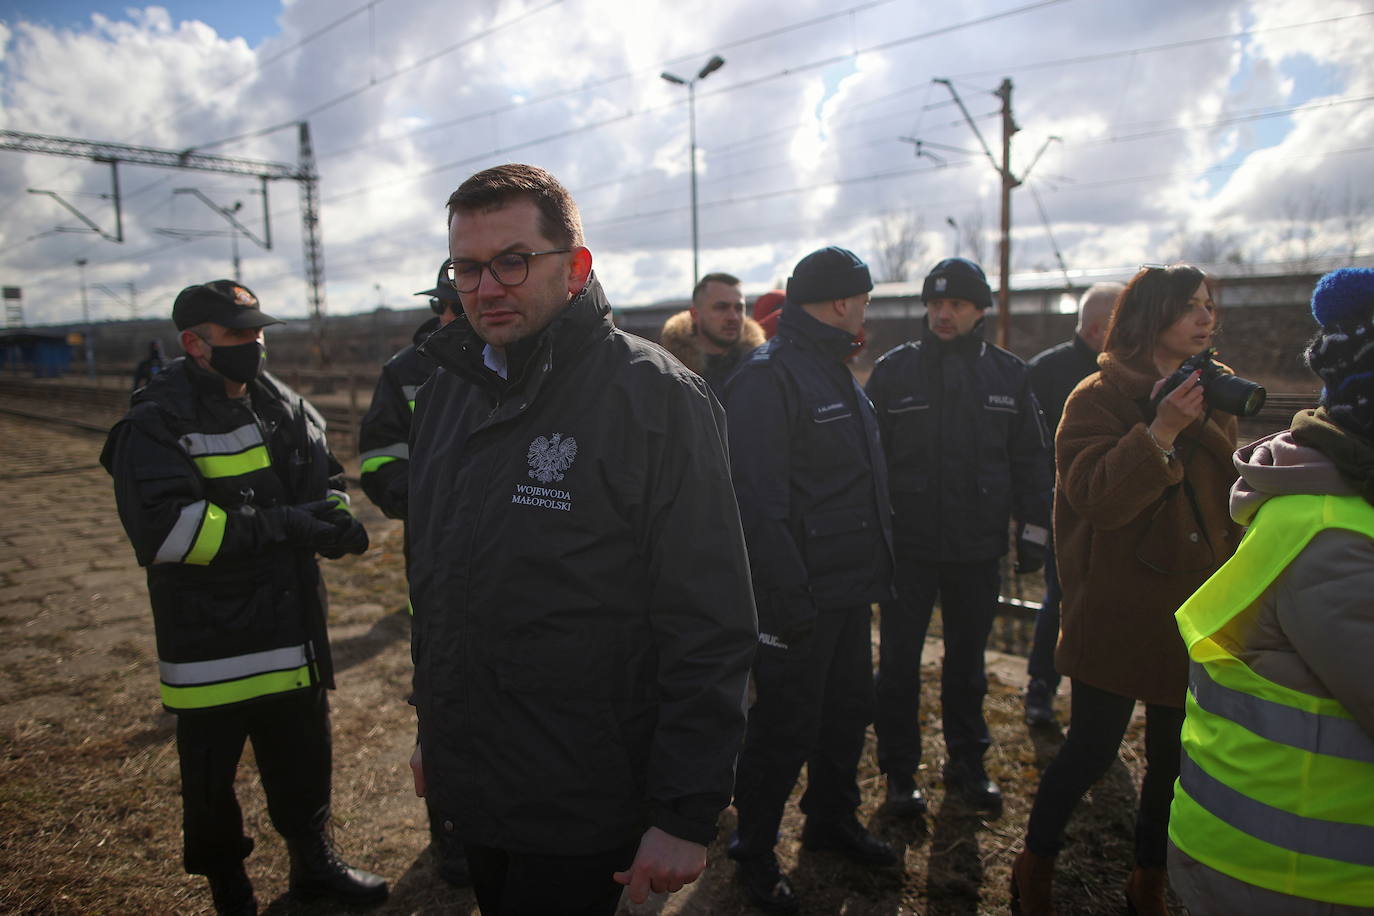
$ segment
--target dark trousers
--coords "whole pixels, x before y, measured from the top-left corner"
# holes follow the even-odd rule
[[[738,828],[730,854],[739,859],[772,853],[785,805],[804,761],[808,768],[808,787],[800,806],[809,818],[835,822],[851,818],[861,799],[855,775],[873,710],[873,695],[869,606],[861,605],[847,608],[819,610],[814,632],[802,646],[783,651],[760,646],[753,669],[757,698],[750,710],[744,746],[738,765],[734,803],[738,813]]]
[[[1045,681],[1052,696],[1060,684],[1060,676],[1055,668],[1054,657],[1059,633],[1061,592],[1052,540],[1048,543],[1044,569],[1044,577],[1046,587],[1041,609],[1036,618],[1032,646],[1028,661],[1028,674],[1030,679]]]
[[[987,690],[984,655],[998,605],[999,559],[964,563],[899,563],[896,580],[898,600],[881,604],[879,671],[877,675],[877,730],[879,767],[884,773],[915,774],[922,757],[920,729],[921,654],[937,594],[941,602],[944,650],[941,680],[941,701],[945,742],[951,764],[978,767],[991,741],[981,706]]]
[[[331,761],[330,723],[325,689],[311,688],[234,706],[178,715],[176,733],[181,775],[185,871],[194,874],[206,874],[236,865],[253,850],[253,841],[244,834],[242,813],[233,787],[246,738],[251,740],[273,827],[286,838],[322,829],[329,818]]]
[[[1062,832],[1081,798],[1115,761],[1136,701],[1072,679],[1071,723],[1065,742],[1042,776],[1027,827],[1026,847],[1040,856],[1055,856],[1062,846]],[[1147,703],[1146,746],[1146,773],[1143,781],[1135,832],[1136,864],[1146,867],[1165,867],[1169,813],[1181,758],[1181,729],[1184,718],[1184,709]]]
[[[492,847],[467,845],[465,851],[476,898],[482,916],[614,916],[624,887],[612,879],[613,872],[628,870],[639,845],[637,841],[627,846],[596,854],[576,856],[521,854]]]

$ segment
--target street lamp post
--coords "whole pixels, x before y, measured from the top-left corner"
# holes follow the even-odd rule
[[[958,258],[960,250],[960,246],[959,227],[955,219],[951,216],[946,216],[946,223],[954,230],[954,257]]]
[[[661,78],[671,83],[687,86],[689,97],[690,176],[691,198],[691,214],[693,261],[693,286],[699,278],[699,249],[696,156],[694,90],[695,84],[720,68],[725,62],[721,56],[715,55],[705,64],[693,79],[687,80],[665,71],[661,73]]]
[[[75,263],[79,271],[83,322],[84,326],[83,338],[84,354],[88,376],[94,377],[95,373],[93,344],[86,282],[85,267],[88,262],[86,258],[76,258]]]

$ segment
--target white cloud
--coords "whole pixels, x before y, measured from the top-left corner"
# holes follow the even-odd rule
[[[445,3],[438,0],[387,0],[322,32],[360,5],[291,0],[279,14],[280,33],[255,48],[155,7],[59,28],[0,21],[0,125],[13,130],[181,149],[308,117],[319,162],[328,305],[335,313],[373,308],[380,297],[395,307],[429,284],[445,249],[443,200],[472,171],[503,161],[531,161],[556,173],[579,199],[600,276],[618,305],[684,296],[691,284],[686,90],[659,79],[661,69],[689,77],[715,52],[728,63],[696,86],[701,269],[734,271],[752,288],[772,287],[808,249],[837,242],[871,257],[872,229],[881,214],[909,210],[923,215],[929,260],[951,253],[954,235],[945,219],[983,227],[983,256],[994,259],[999,178],[937,77],[950,78],[995,154],[1001,152],[995,88],[1005,74],[1014,81],[1014,172],[1055,135],[1032,175],[1071,267],[1088,268],[1160,259],[1181,230],[1242,233],[1253,257],[1283,256],[1294,198],[1336,200],[1368,174],[1374,145],[1374,104],[1347,100],[1374,93],[1367,58],[1374,19],[1354,0],[1330,0],[1315,11],[1277,0],[1065,2],[1000,19],[1010,0],[977,0],[955,7],[895,1],[846,12],[857,0],[740,4],[546,0]],[[179,287],[228,272],[228,237],[173,242],[154,229],[225,230],[223,219],[174,188],[197,187],[225,206],[242,199],[241,220],[262,230],[253,179],[121,165],[126,243],[52,230],[77,224],[50,198],[23,193],[29,187],[54,190],[102,224],[112,223],[108,167],[94,162],[0,153],[0,261],[7,285],[23,285],[31,318],[56,322],[80,312],[72,263],[85,256],[91,284],[137,283],[145,311],[165,310]],[[296,187],[280,181],[270,187],[273,251],[240,240],[245,279],[274,310],[301,316],[306,308]],[[1027,189],[1012,194],[1017,266],[1053,265],[1046,235]],[[222,155],[295,162],[297,133],[289,129],[207,150]],[[930,147],[946,164],[915,156],[903,135],[973,153]],[[1340,242],[1339,218],[1329,214],[1320,238]],[[914,41],[915,36],[980,18],[986,22]],[[1331,25],[1288,28],[1293,22],[1354,15]],[[120,306],[101,297],[96,314],[120,315]],[[1312,108],[1278,117],[1261,116],[1301,102]]]

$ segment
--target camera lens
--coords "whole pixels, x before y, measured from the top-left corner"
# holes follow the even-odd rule
[[[1206,385],[1205,400],[1213,408],[1241,417],[1251,417],[1262,409],[1267,396],[1266,390],[1259,384],[1237,376],[1227,374],[1211,379]]]

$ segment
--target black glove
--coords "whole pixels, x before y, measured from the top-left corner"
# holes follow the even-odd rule
[[[1024,575],[1036,572],[1043,568],[1046,560],[1046,547],[1049,535],[1047,529],[1036,525],[1018,524],[1016,546],[1016,561],[1013,571],[1018,575]]]
[[[321,555],[329,559],[337,559],[346,554],[362,554],[368,549],[370,541],[364,526],[351,515],[343,510],[337,510],[343,518],[337,528],[339,541],[337,546],[320,550]]]
[[[804,646],[814,630],[817,612],[812,596],[806,585],[756,592],[760,644],[778,650],[797,650]]]
[[[319,551],[336,547],[340,541],[341,527],[330,519],[329,515],[337,510],[333,502],[325,500],[298,505],[283,505],[258,510],[258,515],[265,526],[270,540],[283,541],[294,546]]]

